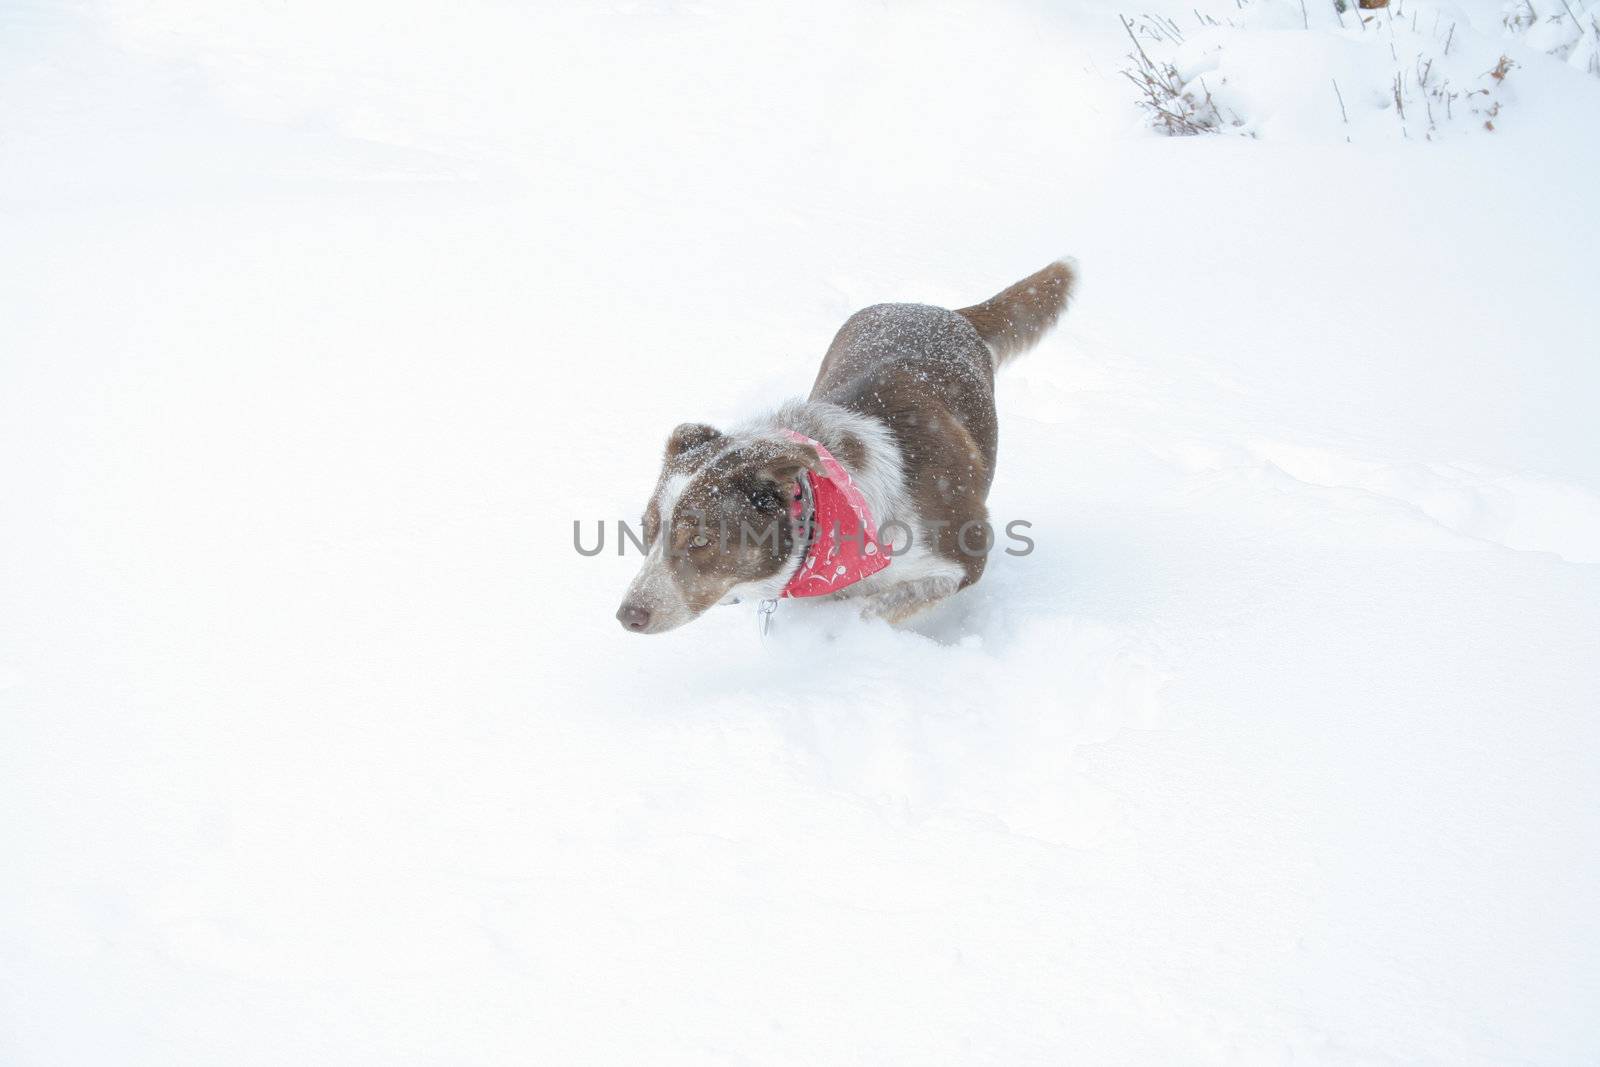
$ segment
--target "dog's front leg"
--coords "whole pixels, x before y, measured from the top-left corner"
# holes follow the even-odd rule
[[[866,619],[882,619],[893,625],[898,625],[957,591],[959,579],[943,576],[926,578],[902,583],[864,597],[860,615]]]

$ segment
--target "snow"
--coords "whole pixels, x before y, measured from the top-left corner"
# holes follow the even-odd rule
[[[1252,136],[1157,137],[1119,72],[1131,47],[1112,4],[619,3],[582,7],[145,2],[135,5],[14,4],[0,12],[1,436],[7,517],[0,538],[0,1059],[9,1064],[669,1062],[693,1063],[1586,1062],[1600,1054],[1600,460],[1593,306],[1599,87],[1567,30],[1519,23],[1485,0],[1457,3],[1463,84],[1510,56],[1495,131],[1463,122],[1400,137],[1377,92],[1436,37],[1395,25],[1396,60],[1324,11],[1308,30],[1268,8],[1157,6],[1217,61]],[[1030,520],[1033,554],[993,557],[983,583],[903,632],[856,620],[843,605],[785,603],[765,644],[747,604],[654,639],[625,634],[611,616],[638,559],[573,551],[572,523],[638,519],[670,427],[694,418],[725,426],[806,390],[830,334],[852,309],[887,299],[966,305],[1069,252],[1085,277],[1064,326],[1001,377],[996,520]]]

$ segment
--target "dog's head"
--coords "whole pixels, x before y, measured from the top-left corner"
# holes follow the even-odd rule
[[[683,625],[723,600],[776,597],[791,574],[798,545],[790,507],[803,471],[824,472],[816,450],[805,443],[759,434],[725,434],[705,424],[688,423],[678,426],[669,437],[658,483],[643,515],[642,530],[647,556],[617,612],[618,621],[633,633],[660,633]]]

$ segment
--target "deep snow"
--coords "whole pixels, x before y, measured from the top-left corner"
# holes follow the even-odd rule
[[[1588,1062],[1600,1055],[1600,482],[1593,251],[1600,243],[1600,79],[1525,44],[1492,3],[1452,6],[1461,23],[1517,60],[1498,128],[1398,140],[1374,94],[1350,126],[1312,104],[1330,70],[1383,72],[1355,31],[1254,16],[1213,34],[1255,135],[1164,140],[1145,130],[1119,74],[1128,46],[1113,4],[617,4],[601,7],[146,3],[0,8],[0,446],[6,490],[0,546],[0,1060],[9,1064],[671,1062],[695,1063]],[[575,553],[571,523],[637,517],[670,426],[693,417],[726,424],[806,389],[830,334],[853,308],[881,300],[971,303],[1065,252],[1080,258],[1085,283],[1062,329],[1003,378],[995,516],[1031,520],[1037,546],[906,632],[858,622],[840,605],[785,604],[765,646],[744,606],[654,639],[625,635],[611,617],[636,560]]]

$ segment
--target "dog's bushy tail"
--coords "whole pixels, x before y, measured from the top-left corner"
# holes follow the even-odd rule
[[[973,326],[995,355],[997,368],[1034,346],[1056,323],[1068,304],[1076,278],[1076,264],[1071,259],[1062,259],[1012,285],[984,302],[958,310]]]

